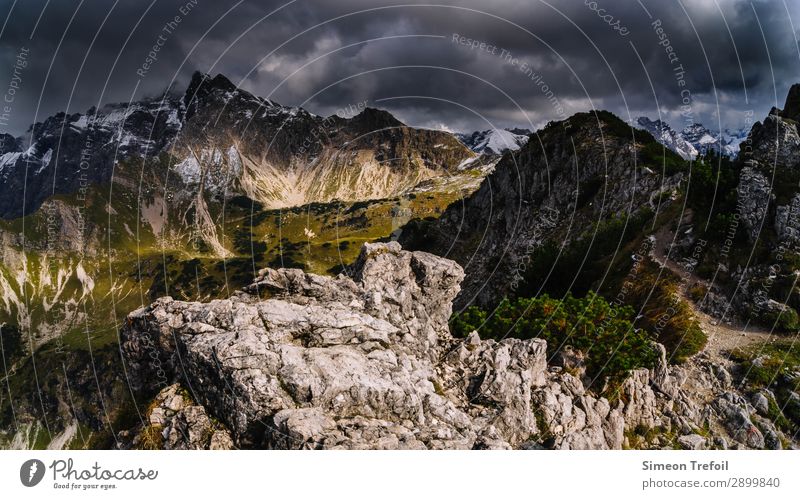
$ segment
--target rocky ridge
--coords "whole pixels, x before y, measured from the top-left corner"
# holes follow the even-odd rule
[[[799,330],[800,290],[796,281],[800,200],[800,136],[797,123],[800,84],[790,90],[783,110],[773,109],[763,121],[755,123],[735,158],[718,158],[713,161],[684,162],[660,146],[663,140],[632,129],[609,113],[579,114],[537,132],[539,139],[502,158],[478,190],[461,205],[450,207],[437,221],[413,221],[400,239],[403,246],[449,257],[464,265],[468,275],[455,307],[459,309],[472,304],[485,307],[495,305],[504,297],[513,295],[548,246],[587,253],[603,245],[603,231],[617,220],[624,220],[627,227],[635,226],[637,220],[655,216],[648,230],[642,225],[632,237],[609,231],[619,246],[608,248],[591,288],[603,287],[605,274],[614,285],[612,262],[627,243],[669,225],[675,236],[662,256],[690,264],[693,275],[710,283],[696,289],[702,310],[726,322],[753,322],[782,333]],[[571,278],[591,280],[572,268],[567,268]]]
[[[319,449],[506,449],[510,448],[613,449],[625,447],[760,448],[794,444],[762,415],[764,393],[750,401],[737,391],[729,371],[701,356],[682,366],[667,366],[663,351],[656,369],[634,371],[609,400],[585,389],[579,364],[563,355],[557,365],[548,366],[544,340],[481,340],[476,332],[461,341],[450,337],[447,322],[464,273],[456,263],[422,252],[403,251],[397,243],[366,244],[348,276],[322,277],[295,270],[264,270],[252,285],[229,299],[207,303],[179,302],[166,297],[130,315],[122,334],[122,348],[135,390],[156,394],[148,416],[149,424],[132,431],[134,445],[150,433],[162,436],[154,440],[165,448],[213,448],[230,444],[242,448]]]
[[[728,295],[734,310],[722,310],[718,307],[711,311],[714,316],[730,314],[759,321],[773,329],[795,331],[800,323],[797,312],[800,305],[800,290],[796,285],[797,270],[792,262],[800,250],[798,235],[800,208],[800,139],[797,121],[800,84],[791,87],[783,110],[773,108],[763,121],[754,124],[746,141],[742,142],[736,194],[737,198],[735,217],[727,229],[733,234],[738,230],[744,233],[747,244],[752,248],[761,247],[764,254],[730,269],[731,287],[736,286],[736,290],[715,288],[711,294]],[[694,236],[687,236],[683,244],[694,242]]]
[[[422,181],[457,172],[456,167],[475,155],[448,132],[410,128],[385,111],[359,106],[360,113],[349,116],[320,117],[298,107],[284,106],[237,87],[222,74],[214,77],[196,72],[184,93],[166,92],[162,97],[89,109],[86,113],[59,113],[31,126],[23,137],[0,136],[0,218],[11,219],[36,211],[45,199],[57,194],[72,194],[89,185],[105,185],[113,179],[118,183],[143,183],[143,191],[159,191],[167,168],[180,184],[174,189],[170,205],[180,205],[186,212],[209,211],[205,205],[243,194],[269,207],[285,207],[332,200],[357,201],[390,197],[409,190]],[[156,164],[155,172],[128,178],[114,166],[133,159],[145,164]]]
[[[452,259],[465,267],[467,278],[455,305],[459,309],[472,303],[484,306],[494,304],[511,293],[514,281],[507,276],[521,277],[536,251],[551,240],[564,244],[583,238],[590,240],[602,222],[618,218],[632,218],[645,211],[669,206],[685,177],[681,171],[661,176],[662,166],[642,154],[643,145],[656,143],[651,136],[643,134],[633,141],[633,131],[611,113],[579,113],[566,121],[553,124],[538,132],[539,140],[532,140],[515,153],[505,155],[478,189],[463,204],[451,205],[437,221],[420,221],[409,226],[400,239],[404,246],[429,252]]]

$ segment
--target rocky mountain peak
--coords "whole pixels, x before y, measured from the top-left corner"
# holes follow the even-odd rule
[[[122,335],[122,346],[136,389],[146,393],[160,390],[148,420],[156,432],[171,428],[191,397],[198,408],[188,412],[214,415],[220,422],[216,441],[246,448],[451,449],[525,447],[553,430],[553,445],[568,448],[620,448],[624,423],[618,409],[612,409],[607,401],[586,394],[579,380],[570,377],[562,396],[559,382],[547,373],[545,342],[538,340],[483,341],[475,334],[458,342],[449,336],[447,320],[464,271],[454,262],[424,253],[403,251],[397,243],[366,245],[352,270],[353,277],[322,277],[296,270],[265,270],[246,293],[204,304],[163,299],[130,315]],[[216,445],[170,438],[163,444],[170,448]],[[592,415],[569,425],[566,421],[579,405]],[[177,392],[176,381],[186,388],[181,404],[169,404]],[[533,406],[538,400],[547,405],[544,416],[538,421]]]
[[[210,75],[197,71],[193,75],[185,93],[184,99],[187,106],[192,99],[209,95],[216,92],[233,92],[239,89],[235,86],[228,78],[221,74],[217,74],[213,79]]]
[[[637,119],[637,124],[652,134],[658,142],[680,155],[684,159],[689,160],[711,153],[733,157],[738,154],[740,143],[746,138],[748,129],[727,129],[714,133],[701,123],[694,123],[685,127],[679,132],[675,130],[667,123],[661,120],[652,120],[644,116]]]
[[[406,125],[396,118],[388,111],[370,107],[366,107],[363,111],[349,119],[348,123],[360,130],[367,131],[372,131],[395,127],[405,127]]]
[[[781,114],[783,117],[791,119],[795,121],[800,121],[800,84],[793,84],[790,88],[786,98],[783,110]]]
[[[82,153],[90,157],[89,166],[81,170],[91,186],[110,182],[114,163],[135,158],[169,158],[177,174],[170,177],[183,184],[177,188],[176,204],[200,204],[200,213],[207,211],[200,199],[207,193],[218,201],[224,196],[244,195],[270,207],[294,206],[314,201],[379,199],[405,192],[445,170],[453,169],[473,155],[448,133],[407,127],[385,110],[369,108],[350,119],[336,118],[333,124],[301,108],[283,106],[237,87],[223,75],[213,76],[196,71],[182,98],[168,91],[163,98],[145,99],[130,103],[107,104],[84,114],[58,113],[33,126],[25,139],[3,138],[0,173],[6,181],[0,187],[0,218],[13,218],[36,210],[52,194],[72,194],[77,190]],[[5,195],[5,190],[26,192],[25,204]],[[203,234],[213,234],[208,217],[201,217],[207,221]],[[22,142],[26,143],[24,153],[17,149]]]
[[[700,123],[695,123],[686,126],[681,132],[684,137],[688,140],[691,139],[698,140],[708,133],[710,136],[710,131],[706,127]]]
[[[642,116],[637,119],[637,123],[643,126],[652,127],[664,128],[668,127],[671,128],[668,124],[660,119],[653,120],[645,116]]]
[[[196,118],[193,128],[208,125],[210,118],[218,129],[221,121],[222,128],[228,129],[238,122],[246,126],[253,117],[260,113],[274,114],[283,110],[282,106],[263,98],[256,96],[249,92],[238,87],[222,74],[212,76],[199,72],[195,72],[183,96],[183,103],[186,109],[186,121]]]
[[[644,116],[637,119],[638,125],[652,134],[657,141],[666,147],[680,155],[684,160],[693,159],[697,156],[698,152],[695,146],[682,134],[677,132],[667,123],[659,119],[654,121]]]
[[[775,113],[771,113],[761,122],[756,122],[751,129],[750,136],[751,146],[748,159],[756,160],[766,172],[775,166],[787,167],[795,170],[800,164],[800,131],[794,119],[787,118],[786,111],[776,111]]]
[[[637,133],[623,121],[609,112],[578,113],[565,121],[552,123],[537,132],[538,139],[529,141],[514,154],[505,155],[477,190],[463,204],[453,205],[436,221],[411,225],[403,233],[399,241],[408,247],[448,256],[463,265],[470,265],[462,292],[456,300],[458,309],[473,303],[487,306],[497,303],[508,294],[513,283],[509,276],[519,272],[520,264],[554,232],[559,232],[564,240],[578,237],[601,219],[618,214],[653,208],[653,201],[659,194],[671,192],[679,181],[678,177],[666,179],[655,173],[662,170],[664,156],[659,145],[656,156],[651,153],[654,138],[643,132]],[[681,159],[667,150],[666,157],[671,163],[680,164]],[[503,248],[503,259],[497,259],[498,248]],[[569,213],[570,223],[562,225]],[[562,232],[567,225],[571,232]]]

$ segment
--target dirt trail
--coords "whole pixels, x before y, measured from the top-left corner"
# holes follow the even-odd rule
[[[730,311],[725,318],[728,323],[722,321],[703,312],[699,307],[689,296],[689,291],[694,285],[699,284],[711,289],[711,282],[690,272],[680,264],[667,257],[674,238],[674,232],[667,227],[663,227],[654,234],[655,242],[650,255],[653,260],[678,275],[682,279],[678,290],[692,309],[709,341],[703,351],[719,361],[728,361],[728,352],[737,348],[743,348],[776,340],[777,336],[772,334],[770,330],[749,324],[739,323]]]

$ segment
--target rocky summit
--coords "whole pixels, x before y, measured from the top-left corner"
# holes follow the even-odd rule
[[[308,274],[296,269],[264,269],[252,284],[228,299],[199,303],[163,298],[129,316],[120,341],[133,389],[153,397],[144,424],[119,436],[131,446],[147,448],[402,449],[616,449],[628,446],[662,447],[673,441],[686,448],[778,448],[792,440],[762,415],[771,402],[767,392],[748,400],[734,388],[730,372],[701,355],[682,366],[667,366],[663,348],[656,368],[635,370],[610,399],[586,390],[576,356],[563,355],[548,367],[547,345],[542,339],[481,340],[476,332],[457,340],[449,334],[448,319],[464,273],[457,263],[422,252],[408,252],[394,242],[365,244],[356,263],[336,278]]]

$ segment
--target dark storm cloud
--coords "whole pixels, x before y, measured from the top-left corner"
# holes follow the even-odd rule
[[[712,126],[738,126],[749,109],[759,118],[773,105],[781,106],[789,84],[800,80],[796,31],[791,22],[800,22],[800,8],[790,0],[751,1],[737,0],[596,0],[552,0],[452,1],[433,6],[411,1],[363,0],[271,2],[190,0],[164,1],[59,0],[47,3],[43,0],[2,1],[1,18],[10,13],[0,40],[0,94],[12,78],[20,50],[29,50],[29,65],[16,73],[17,85],[6,130],[19,134],[31,123],[63,109],[78,113],[95,104],[158,93],[171,84],[183,87],[194,70],[224,74],[247,89],[286,104],[302,105],[319,114],[330,114],[343,107],[366,100],[389,109],[411,124],[467,129],[519,125],[533,126],[593,107],[610,109],[625,119],[642,114],[661,116],[681,126],[687,117],[680,114],[683,97],[691,96],[691,117]],[[496,48],[493,53],[452,42],[454,32]],[[142,72],[149,51],[160,42],[157,58]],[[661,25],[665,44],[653,26]]]

